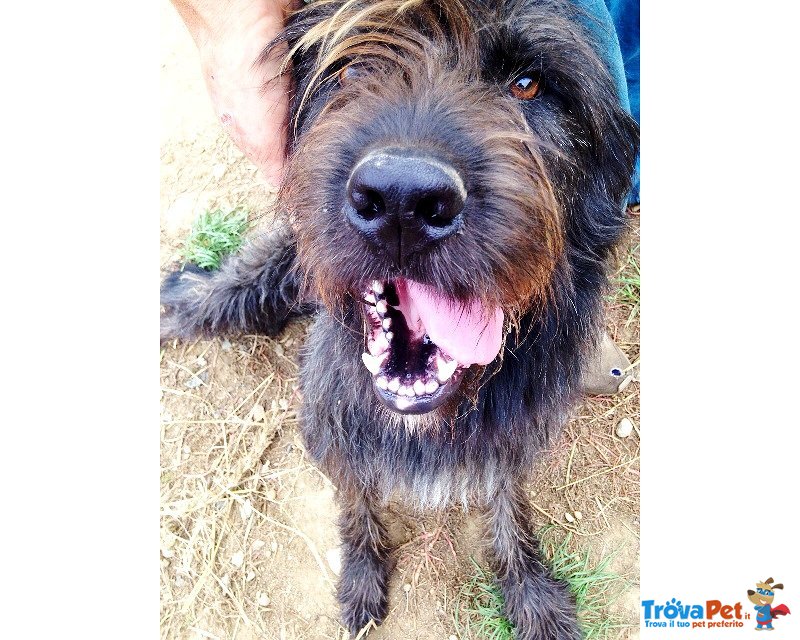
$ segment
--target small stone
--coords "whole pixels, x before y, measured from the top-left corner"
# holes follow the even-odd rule
[[[247,582],[251,582],[255,577],[255,572],[251,570],[247,574],[245,578],[246,583]]]
[[[174,582],[176,587],[181,588],[185,586],[186,582],[182,575],[177,575]]]
[[[253,508],[252,504],[249,499],[246,499],[243,504],[241,504],[239,508],[241,517],[245,522],[249,519],[253,512]]]
[[[252,547],[252,551],[256,552],[260,550],[266,545],[265,541],[258,539],[253,542]]]
[[[632,421],[628,418],[623,418],[617,426],[616,431],[616,435],[621,438],[626,438],[632,433],[633,429],[633,425]]]
[[[406,583],[403,585],[403,589],[406,593],[410,592],[411,588],[412,588],[410,583]]]
[[[450,635],[448,639],[449,640],[458,640],[458,638],[454,635]]]
[[[220,348],[224,351],[229,351],[232,349],[232,345],[230,341],[226,338],[222,343]]]
[[[251,420],[254,422],[258,422],[263,421],[266,413],[262,404],[256,403],[253,407],[251,411]]]
[[[265,495],[266,495],[267,500],[273,502],[276,500],[277,494],[276,496],[276,491],[274,488],[270,487],[271,488],[268,488]]]
[[[173,557],[174,557],[174,552],[171,548],[162,547],[161,550],[161,554],[164,558],[169,559]]]
[[[337,547],[331,549],[326,552],[326,559],[329,566],[331,570],[336,576],[340,576],[341,566],[341,556],[340,549]]]
[[[271,549],[272,553],[273,553],[277,552],[278,548],[278,544],[276,541],[272,541],[271,544]]]
[[[270,599],[267,595],[267,594],[263,592],[259,592],[257,600],[259,606],[263,607],[267,607],[270,603]]]
[[[274,349],[277,355],[279,356],[283,356],[285,352],[284,347],[279,343],[275,343],[274,345]]]
[[[182,450],[184,454],[190,454],[191,452],[191,448],[187,445],[183,447]]]
[[[580,511],[576,511],[574,514],[574,515],[577,520],[581,520],[582,518],[582,512]]]
[[[244,554],[241,552],[235,552],[232,557],[230,561],[232,565],[238,568],[242,566],[244,561]]]
[[[571,514],[568,512],[566,513],[565,514],[565,519],[570,523],[574,523],[575,521],[575,517]]]
[[[203,384],[202,380],[197,376],[193,375],[186,381],[185,386],[191,389],[197,388]]]
[[[198,356],[196,360],[197,364],[202,367],[205,367],[208,363],[206,359],[202,356]]]
[[[227,167],[223,164],[217,164],[212,167],[212,173],[213,177],[217,180],[221,179],[224,175],[227,169]]]
[[[286,410],[287,410],[289,406],[289,401],[285,398],[281,398],[278,402],[279,405],[281,409]]]

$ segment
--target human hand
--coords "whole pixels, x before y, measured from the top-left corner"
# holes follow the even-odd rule
[[[282,29],[285,14],[292,0],[172,0],[198,47],[202,71],[214,109],[222,125],[237,146],[259,169],[267,182],[277,186],[282,178],[285,155],[289,83],[288,74],[280,75],[281,55],[273,56],[267,61],[258,61],[263,49]]]

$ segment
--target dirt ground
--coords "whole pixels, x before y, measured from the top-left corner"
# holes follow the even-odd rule
[[[344,639],[333,589],[338,568],[335,489],[306,459],[297,429],[297,352],[308,328],[308,320],[293,323],[276,340],[261,336],[242,336],[166,346],[161,357],[161,631],[163,639]],[[579,409],[558,444],[542,459],[536,484],[529,489],[538,526],[555,525],[558,537],[572,532],[572,545],[599,558],[613,554],[612,568],[626,578],[625,587],[606,609],[629,624],[608,637],[625,638],[638,636],[639,388],[636,381],[616,397],[588,399]],[[162,2],[161,266],[164,271],[177,260],[177,252],[195,216],[206,208],[244,206],[257,217],[272,198],[251,166],[228,140],[215,119],[204,88],[193,43],[169,3]],[[436,640],[476,637],[453,619],[459,593],[475,572],[471,559],[483,563],[480,545],[481,530],[476,515],[455,509],[445,515],[420,518],[396,509],[389,514],[390,534],[397,545],[388,619],[370,638]],[[609,303],[609,330],[634,363],[638,360],[638,317],[631,320],[629,309]],[[634,433],[624,440],[614,435],[615,426],[624,416],[634,420]]]

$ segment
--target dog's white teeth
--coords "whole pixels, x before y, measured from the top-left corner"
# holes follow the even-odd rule
[[[376,304],[376,310],[378,313],[382,315],[386,313],[388,308],[387,303],[385,300],[379,300]]]
[[[450,379],[458,365],[457,360],[452,360],[447,362],[437,354],[436,359],[436,363],[437,377],[439,382],[443,383]]]
[[[433,380],[428,380],[424,386],[424,390],[427,394],[431,394],[435,392],[439,387],[438,381]]]
[[[400,387],[400,383],[399,378],[394,378],[388,382],[388,389],[393,392],[396,393]]]
[[[416,380],[413,386],[414,391],[418,397],[419,396],[424,395],[426,391],[426,387],[425,383],[421,380]]]
[[[367,294],[364,296],[364,300],[369,304],[376,304],[376,297],[372,294]]]
[[[383,284],[379,281],[378,282],[377,280],[372,282],[372,290],[376,293],[374,294],[380,295],[384,292],[384,288]]]
[[[394,336],[393,332],[386,332],[384,335],[387,341],[391,341],[392,340]]]
[[[386,317],[388,318],[383,319],[382,326],[384,330],[388,330],[390,328],[391,324],[391,318]]]
[[[389,384],[388,380],[385,376],[381,376],[376,379],[376,384],[380,389],[385,390],[388,388]]]
[[[381,333],[376,339],[369,339],[367,343],[367,348],[370,354],[374,356],[379,356],[385,353],[389,348],[389,339],[385,334]]]
[[[367,369],[375,376],[380,370],[381,365],[387,357],[385,356],[378,356],[372,355],[368,353],[362,353],[362,359]]]

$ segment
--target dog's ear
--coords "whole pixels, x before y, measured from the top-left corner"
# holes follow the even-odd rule
[[[772,589],[784,589],[784,585],[782,583],[779,583],[772,585]]]
[[[751,596],[755,594],[755,591],[750,589],[747,591],[748,596]]]
[[[773,578],[771,577],[765,581],[765,584],[771,584],[773,582]]]

